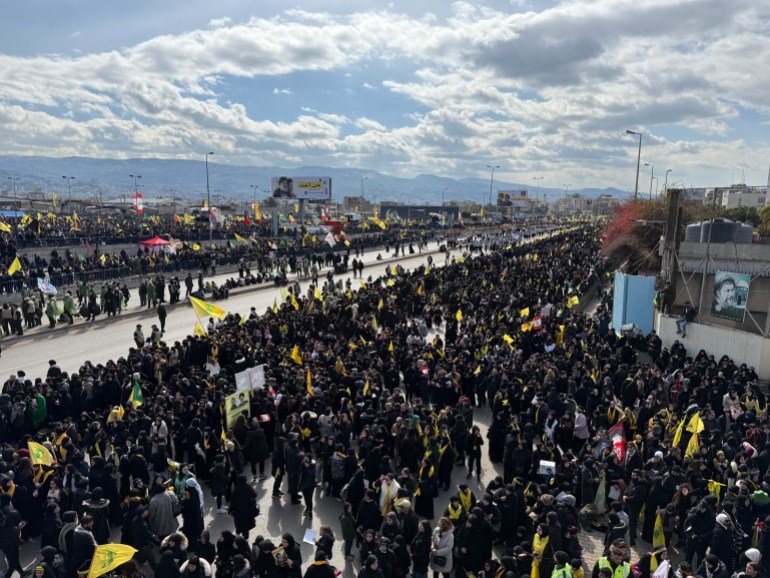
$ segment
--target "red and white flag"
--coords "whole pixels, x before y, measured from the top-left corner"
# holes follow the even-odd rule
[[[608,430],[609,438],[612,443],[613,450],[621,464],[624,461],[626,452],[627,441],[626,441],[624,428],[622,421]]]

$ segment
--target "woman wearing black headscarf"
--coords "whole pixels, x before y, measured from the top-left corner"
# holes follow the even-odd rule
[[[58,547],[58,540],[61,529],[63,525],[60,516],[60,509],[57,503],[48,503],[45,510],[41,524],[41,549],[48,546]]]
[[[166,550],[161,553],[159,562],[154,571],[155,578],[179,578],[180,574],[179,569],[172,550]]]
[[[296,542],[292,535],[288,533],[284,533],[282,537],[280,557],[278,559],[278,567],[280,574],[283,578],[300,578],[301,574],[301,569],[302,559],[299,545]]]

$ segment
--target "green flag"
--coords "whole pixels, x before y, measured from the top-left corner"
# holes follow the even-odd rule
[[[144,404],[144,400],[142,392],[141,387],[138,381],[135,381],[133,384],[132,391],[128,401],[132,403],[135,407],[139,407]]]

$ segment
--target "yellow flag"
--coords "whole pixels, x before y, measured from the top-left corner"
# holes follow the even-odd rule
[[[398,274],[396,266],[391,264],[389,268],[389,270],[390,274],[395,276]]]
[[[290,357],[296,364],[301,366],[303,364],[301,355],[299,351],[298,345],[294,345],[294,346],[290,355]]]
[[[417,296],[418,295],[422,295],[424,291],[424,284],[422,283],[421,282],[416,291]]]
[[[386,282],[386,286],[391,287],[395,285],[395,281],[392,279],[388,279]]]
[[[278,308],[277,302],[277,298],[274,298],[274,303],[272,309],[274,313],[278,313],[279,309]]]
[[[299,302],[297,300],[292,293],[290,296],[290,299],[291,303],[295,310],[299,310],[300,308]]]
[[[481,365],[480,365],[474,370],[473,375],[479,375],[481,372]]]
[[[262,216],[258,202],[254,202],[254,214],[255,220],[261,221],[262,220]]]
[[[201,323],[196,321],[194,329],[194,334],[200,336],[205,336],[207,335],[204,329],[201,324]]]
[[[193,251],[200,251],[201,247],[198,243],[194,243],[192,247]]]
[[[0,232],[4,232],[9,233],[11,232],[11,229],[6,223],[0,222]]]
[[[29,440],[27,443],[30,459],[33,465],[41,465],[52,466],[54,462],[54,458],[46,447],[38,443]]]
[[[111,543],[97,546],[93,555],[87,578],[97,578],[102,575],[109,572],[126,562],[132,559],[137,550],[130,546],[122,544],[115,544]]]
[[[384,304],[382,298],[380,298],[377,306],[378,310],[381,310],[384,306]]]
[[[527,332],[531,330],[533,326],[533,322],[529,322],[521,325],[521,331],[523,332]]]
[[[682,419],[678,426],[673,439],[672,442],[672,447],[678,446],[681,440],[681,438],[684,428],[684,419]]]
[[[116,411],[116,416],[118,420],[122,421],[125,413],[124,407],[121,405],[119,405]]]
[[[520,312],[520,317],[525,319],[529,317],[530,311],[530,310],[528,307],[523,309]]]
[[[320,301],[322,301],[324,300],[322,292],[320,291],[318,287],[315,287],[314,292],[314,297]]]
[[[573,307],[578,304],[579,304],[579,298],[576,296],[572,296],[567,302],[567,307],[571,309]]]
[[[655,520],[652,540],[653,550],[666,547],[662,524],[662,518],[660,513],[658,510]],[[652,555],[650,563],[652,572],[657,569],[658,563],[656,557]]]
[[[700,412],[696,412],[691,418],[686,428],[687,431],[692,433],[697,434],[703,431],[705,427],[700,417]]]
[[[458,309],[455,315],[455,317],[458,322],[462,322],[463,318],[463,315],[461,309]]]
[[[306,391],[308,395],[313,396],[314,394],[312,384],[312,380],[311,373],[309,368],[307,368],[306,375]]]
[[[693,434],[687,446],[685,453],[686,456],[691,457],[699,451],[699,442],[698,438],[699,434],[695,433],[697,434]]]
[[[392,339],[389,344],[388,349],[389,352],[393,352],[394,350],[394,345]]]
[[[221,320],[227,315],[226,311],[216,306],[191,296],[190,295],[189,299],[197,316],[202,317],[215,317]]]
[[[370,385],[369,379],[366,379],[365,382],[363,390],[363,395],[367,395],[368,391],[369,391]]]
[[[514,339],[508,334],[504,334],[503,336],[503,340],[510,346],[512,346],[514,341]]]
[[[8,269],[8,276],[12,275],[16,272],[21,270],[22,266],[20,261],[18,257],[16,257],[11,264]]]
[[[249,244],[249,241],[240,235],[236,233],[234,233],[235,238],[238,243],[241,244]]]

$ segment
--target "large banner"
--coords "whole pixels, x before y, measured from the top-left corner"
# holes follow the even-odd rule
[[[332,181],[330,177],[293,177],[282,176],[278,177],[272,177],[271,181],[272,193],[273,198],[280,199],[302,199],[312,201],[327,201],[331,199],[331,195]]]
[[[249,391],[240,391],[231,395],[226,398],[226,414],[227,428],[229,429],[233,427],[238,417],[244,412],[247,420],[250,414]]]
[[[264,364],[250,368],[235,374],[236,388],[239,391],[254,389],[262,389],[265,384]]]
[[[746,274],[719,271],[715,272],[713,298],[711,308],[711,314],[716,317],[737,322],[743,322],[745,315],[748,300],[750,280],[750,276]]]

